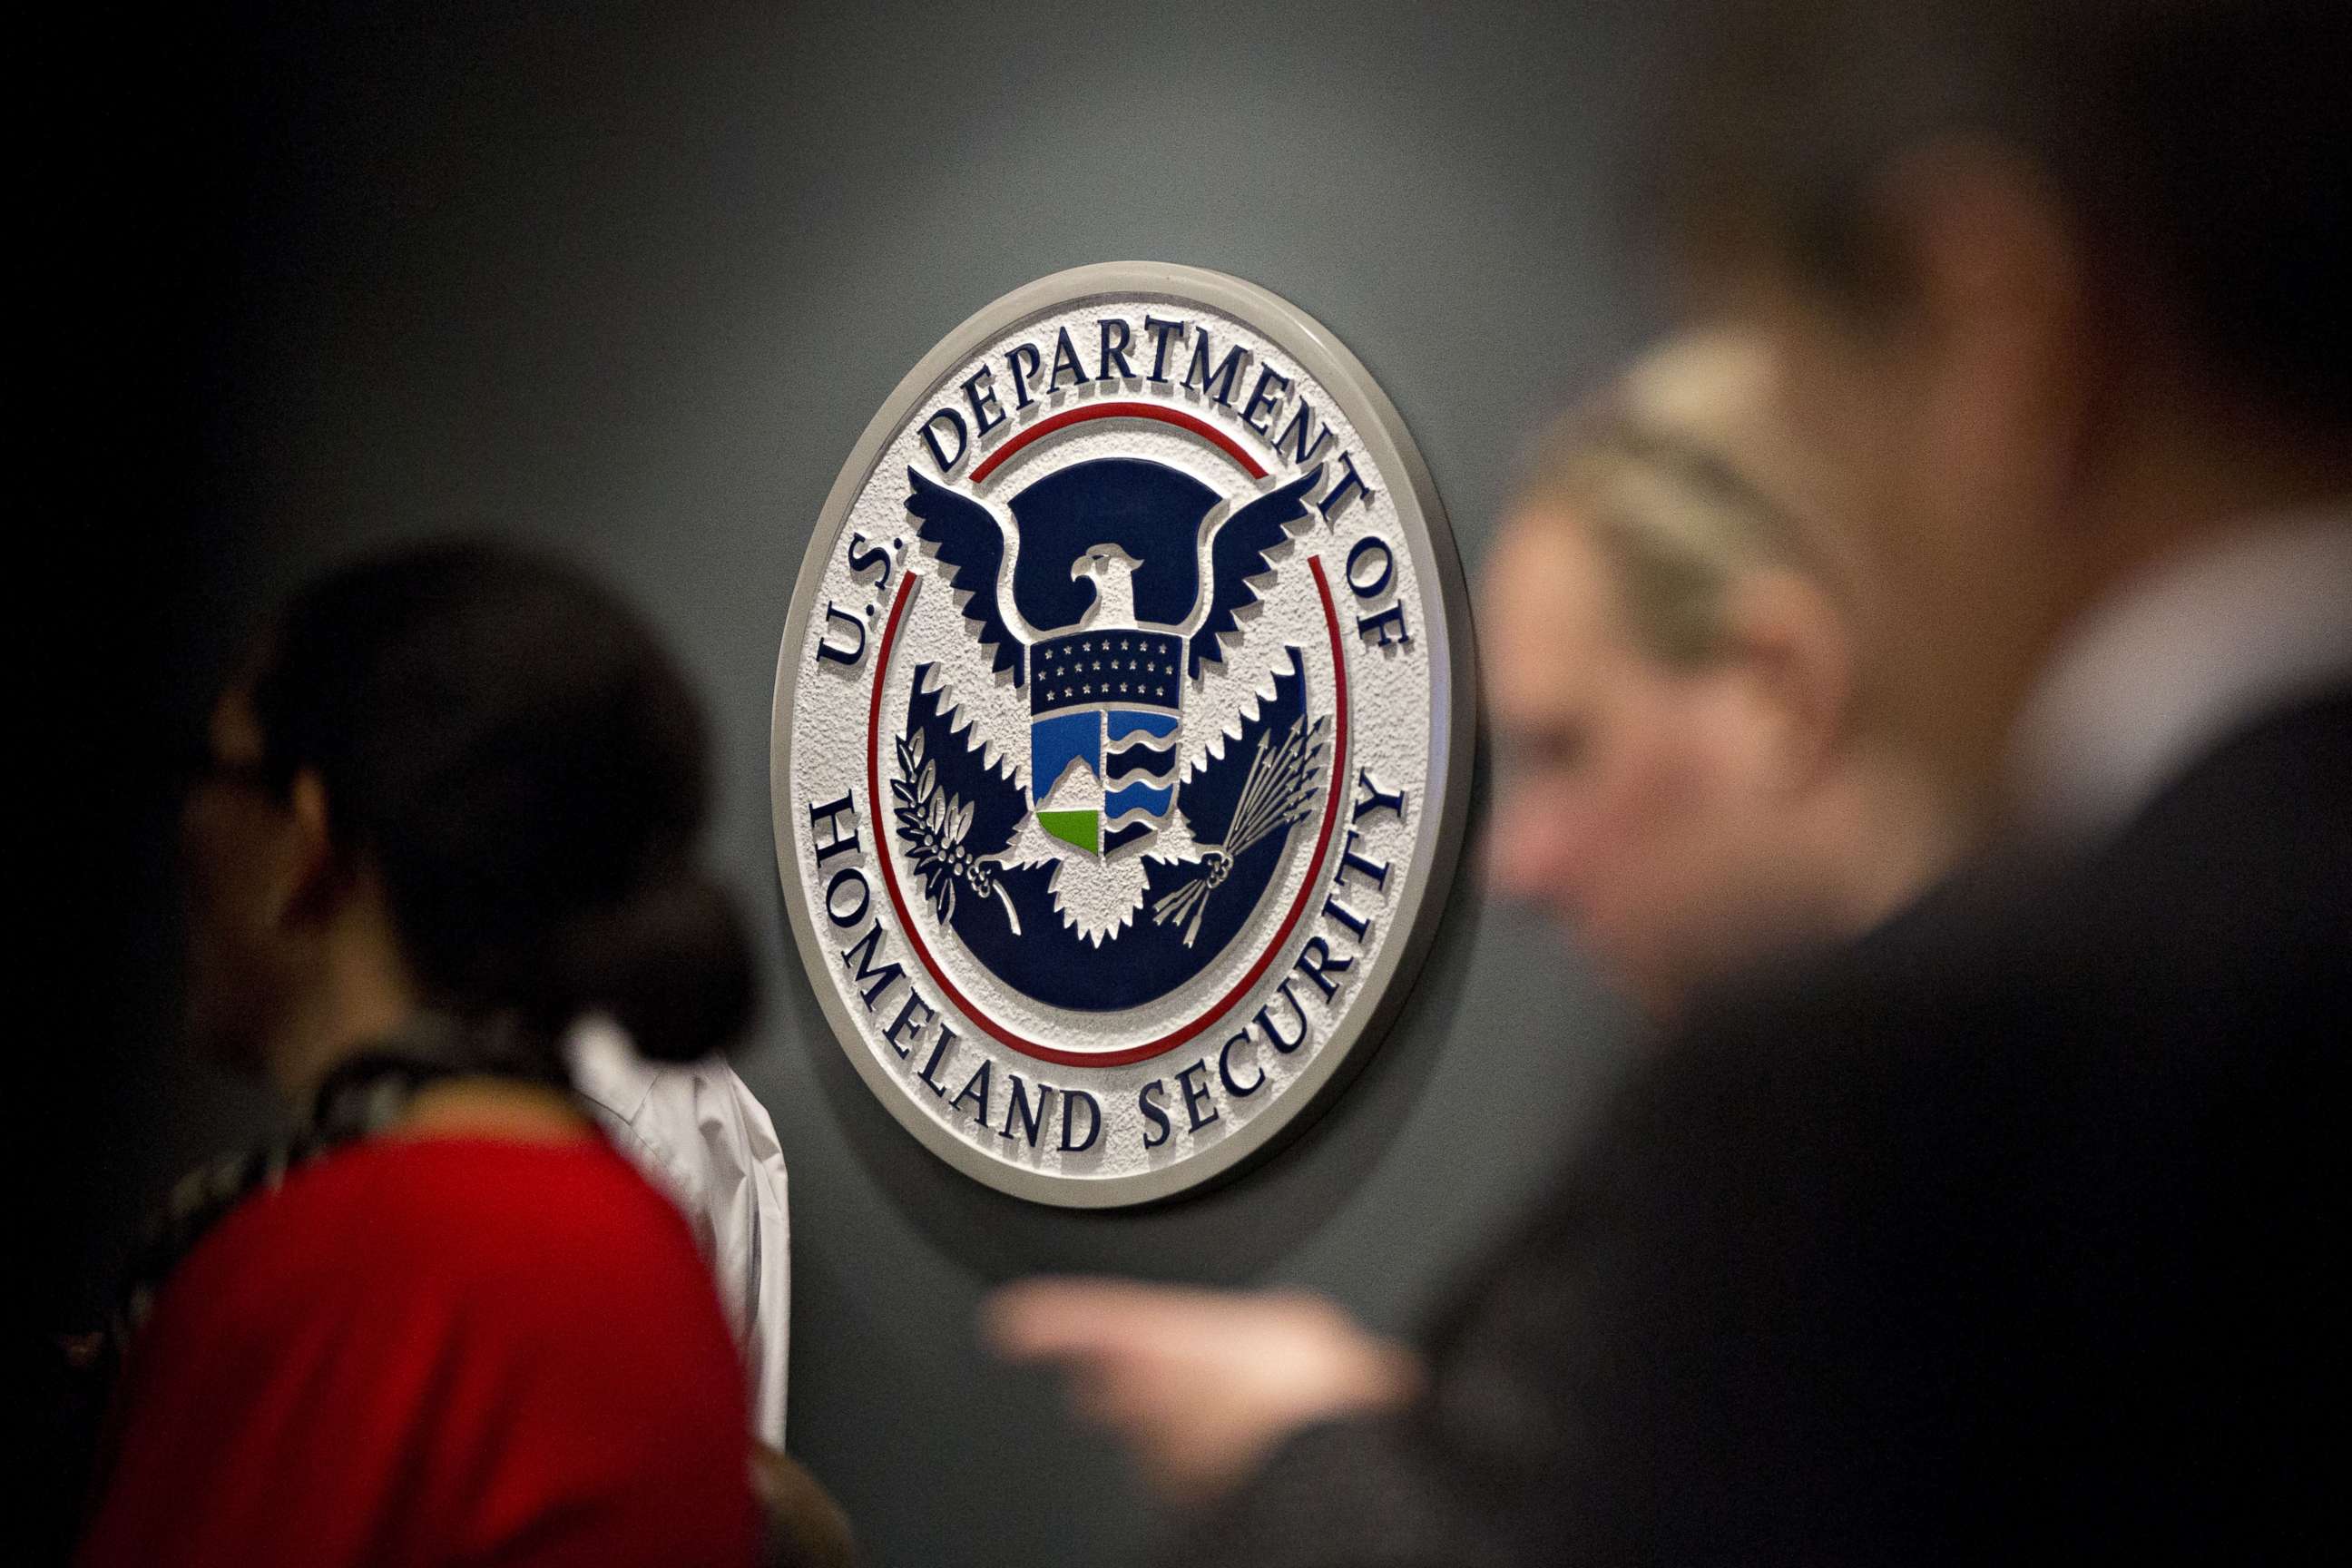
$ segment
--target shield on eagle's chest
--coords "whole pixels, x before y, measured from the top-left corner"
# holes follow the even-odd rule
[[[1038,644],[1032,651],[1030,795],[1039,825],[1050,836],[1092,854],[1106,855],[1163,827],[1175,805],[1182,639],[1175,635],[1130,629],[1075,634]]]
[[[1030,797],[1039,825],[1051,837],[1099,858],[1144,839],[1164,826],[1174,809],[1186,625],[1200,595],[1198,544],[1202,521],[1222,498],[1196,479],[1164,465],[1130,457],[1087,460],[1048,475],[1009,500],[1020,539],[1013,578],[1013,598],[1026,622],[1046,634],[1028,649],[1027,673],[1032,714]]]

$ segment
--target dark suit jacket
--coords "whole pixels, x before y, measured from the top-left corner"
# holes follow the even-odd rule
[[[2337,1554],[2320,1501],[2344,1488],[2345,1055],[2352,1041],[2352,696],[2340,695],[2251,725],[2179,780],[2114,841],[1973,872],[1853,947],[1705,1009],[1636,1074],[1598,1146],[1468,1287],[1432,1338],[1433,1391],[1405,1416],[1305,1433],[1185,1544],[1187,1560],[1260,1563],[1985,1562],[2080,1554],[2256,1560]]]

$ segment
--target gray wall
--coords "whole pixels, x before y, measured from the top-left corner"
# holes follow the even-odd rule
[[[628,586],[681,649],[716,715],[723,799],[710,848],[755,916],[769,1005],[738,1067],[773,1112],[791,1163],[795,1237],[792,1446],[845,1500],[879,1563],[1091,1563],[1130,1555],[1152,1526],[1114,1454],[1064,1421],[1044,1380],[995,1369],[973,1343],[972,1309],[993,1282],[1043,1268],[1320,1288],[1381,1329],[1407,1329],[1469,1250],[1550,1167],[1603,1089],[1623,1032],[1584,972],[1525,915],[1487,904],[1465,874],[1419,992],[1367,1069],[1319,1122],[1270,1163],[1210,1195],[1143,1213],[1088,1216],[1025,1206],[950,1173],[900,1131],[854,1078],[810,998],[779,910],[765,776],[770,686],[789,592],[821,500],[856,436],[902,373],[963,316],[1019,283],[1079,262],[1143,257],[1226,269],[1290,297],[1340,334],[1391,393],[1430,461],[1470,570],[1484,559],[1513,452],[1538,421],[1642,335],[1650,307],[1610,221],[1603,176],[1634,134],[1640,40],[1580,6],[1093,5],[1028,8],[780,7],[765,12],[340,21],[248,30],[221,50],[235,163],[206,393],[216,483],[177,676],[190,702],[271,599],[324,562],[414,533],[488,525],[573,550]],[[182,1066],[162,1071],[126,1113],[140,1135],[108,1191],[119,1216],[178,1162],[253,1124],[258,1100]]]

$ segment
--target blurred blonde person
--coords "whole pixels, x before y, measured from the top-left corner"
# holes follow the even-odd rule
[[[1496,891],[1546,908],[1654,1019],[1671,1020],[1694,991],[1778,952],[1853,934],[1893,913],[1952,861],[1958,836],[1925,770],[1884,737],[1847,631],[1859,587],[1810,518],[1835,500],[1774,426],[1774,365],[1751,340],[1721,332],[1675,341],[1638,363],[1607,396],[1557,423],[1537,446],[1485,576],[1481,627],[1500,775],[1486,872]],[[1331,1303],[1306,1292],[1228,1293],[1092,1279],[1034,1279],[998,1291],[983,1310],[983,1331],[1006,1358],[1061,1367],[1076,1410],[1127,1442],[1150,1484],[1168,1498],[1199,1501],[1231,1486],[1294,1431],[1406,1404],[1422,1384],[1413,1352],[1365,1331]]]

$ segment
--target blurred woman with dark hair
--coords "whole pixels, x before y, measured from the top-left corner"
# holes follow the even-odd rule
[[[171,1230],[142,1264],[113,1445],[85,1559],[90,1563],[749,1563],[755,1548],[745,1393],[727,1323],[681,1217],[593,1128],[569,1090],[561,1040],[583,1015],[613,1018],[649,1061],[698,1059],[739,1032],[753,1000],[747,944],[727,899],[693,863],[707,794],[703,721],[682,676],[636,617],[596,584],[563,565],[488,546],[416,549],[342,570],[301,593],[216,710],[186,809],[193,1028],[225,1060],[267,1074],[302,1119],[291,1142],[184,1184]]]

